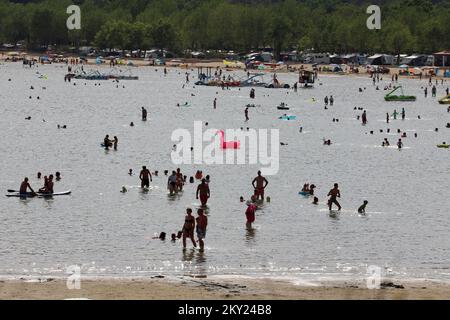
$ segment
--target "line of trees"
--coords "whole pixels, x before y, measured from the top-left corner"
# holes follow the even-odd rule
[[[0,0],[0,43],[14,43],[25,39],[29,47],[44,45],[66,45],[70,46],[93,45],[102,48],[136,49],[165,48],[178,52],[187,49],[199,50],[218,49],[245,51],[264,46],[272,46],[277,54],[283,50],[302,50],[313,48],[317,51],[340,52],[388,52],[392,53],[433,52],[450,48],[450,1],[412,0],[371,1],[351,0],[212,0],[37,0],[18,3],[7,0]],[[369,16],[366,12],[367,5],[378,2],[381,8],[382,20],[382,30],[367,30],[366,21]],[[72,4],[81,5],[81,30],[68,31],[66,27],[67,14],[65,9]]]

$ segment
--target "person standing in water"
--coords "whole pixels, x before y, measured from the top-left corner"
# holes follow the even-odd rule
[[[204,243],[203,239],[206,237],[206,230],[208,222],[208,220],[204,213],[203,209],[199,208],[197,212],[198,213],[198,217],[196,219],[196,229],[197,237],[199,244],[200,248],[200,252],[204,252]]]
[[[176,172],[174,171],[172,171],[172,173],[168,178],[168,188],[171,196],[173,193],[177,191],[176,186],[177,179]]]
[[[251,197],[251,201],[248,201],[247,206],[248,206],[245,213],[247,221],[246,220],[246,225],[247,229],[251,229],[252,225],[252,224],[255,220],[255,213],[257,209],[257,205],[254,202],[256,201],[256,197],[254,195]]]
[[[386,122],[389,123],[390,118],[389,113],[386,113]]]
[[[247,106],[244,112],[245,114],[245,119],[246,117],[245,122],[247,122],[249,121],[248,112],[248,108]]]
[[[332,95],[331,95],[329,100],[330,102],[330,106],[333,106],[334,102],[334,99]]]
[[[265,189],[266,188],[268,184],[268,180],[264,177],[261,175],[261,171],[258,171],[257,175],[252,182],[252,185],[254,189],[254,195],[256,196],[256,200],[260,199],[264,201],[264,197]]]
[[[400,151],[403,147],[403,143],[401,139],[399,139],[397,143],[398,148]]]
[[[23,195],[27,194],[27,190],[30,189],[30,190],[33,196],[34,195],[36,194],[34,190],[32,188],[29,183],[29,180],[26,176],[24,180],[21,184],[19,191],[20,194]]]
[[[198,187],[196,193],[196,199],[200,199],[202,207],[205,207],[209,198],[210,198],[210,190],[208,184],[206,183],[206,179],[202,179],[202,180],[201,184]]]
[[[148,188],[150,185],[150,181],[152,181],[152,176],[150,170],[147,169],[146,166],[143,166],[139,177],[141,181],[141,188]]]
[[[341,206],[337,200],[337,198],[339,198],[341,197],[337,182],[334,184],[334,188],[329,191],[328,196],[330,196],[330,198],[328,201],[329,210],[331,211],[332,209],[332,205],[333,203],[337,205],[339,211],[341,210]]]
[[[328,104],[328,100],[329,102],[328,97],[327,95],[324,99],[325,106],[329,105]]]
[[[116,150],[117,152],[118,140],[117,136],[114,136],[113,145],[114,150]]]
[[[365,125],[367,124],[367,117],[366,110],[364,110],[361,119],[362,117],[362,124]]]
[[[192,209],[187,207],[186,211],[185,222],[182,229],[183,237],[182,242],[183,240],[183,249],[186,249],[186,238],[190,238],[192,242],[194,247],[197,247],[196,242],[194,238],[195,220],[194,216],[192,216]]]
[[[398,119],[397,118],[398,113],[396,109],[394,109],[393,115],[392,115],[394,120]]]
[[[213,109],[216,109],[217,102],[217,98],[215,98],[213,102]]]
[[[402,120],[405,120],[406,115],[405,110],[403,107],[401,112]]]
[[[106,135],[104,139],[104,146],[106,150],[109,150],[109,147],[112,146],[112,142],[109,138],[109,135]]]
[[[147,121],[147,111],[143,106],[142,109],[142,121]]]

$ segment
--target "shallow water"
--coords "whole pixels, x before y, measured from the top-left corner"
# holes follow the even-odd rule
[[[364,276],[368,265],[379,265],[387,275],[412,278],[450,279],[449,190],[450,155],[448,149],[437,149],[436,145],[450,140],[450,130],[444,127],[450,116],[436,98],[424,98],[420,87],[426,85],[427,81],[401,80],[407,94],[417,94],[417,102],[384,102],[384,82],[379,84],[381,90],[376,92],[369,77],[322,76],[314,89],[294,91],[256,88],[256,100],[250,101],[248,88],[225,91],[214,87],[183,87],[185,70],[171,69],[165,78],[161,69],[145,68],[134,69],[140,81],[121,81],[118,88],[114,82],[75,81],[77,86],[63,82],[66,66],[41,66],[37,69],[23,69],[21,64],[0,65],[0,124],[2,164],[0,168],[0,184],[3,189],[17,189],[24,176],[29,176],[35,189],[43,183],[35,178],[37,171],[47,174],[61,171],[63,179],[54,186],[57,191],[70,189],[74,192],[68,197],[23,200],[0,197],[0,274],[6,276],[41,275],[63,275],[69,265],[81,264],[83,274],[110,276],[142,276],[160,273],[175,275],[194,274],[237,274],[263,276],[321,277]],[[196,207],[195,186],[188,183],[183,193],[175,198],[167,197],[165,171],[178,167],[171,163],[172,131],[180,127],[192,130],[195,120],[209,122],[209,128],[279,128],[281,141],[289,144],[280,148],[280,169],[277,175],[268,177],[270,183],[265,194],[273,200],[257,212],[253,231],[245,229],[245,205],[238,201],[241,195],[247,199],[252,192],[251,184],[259,165],[185,165],[180,168],[189,177],[199,169],[212,177],[205,254],[189,249],[183,253],[181,244],[150,239],[162,230],[169,234],[181,230],[186,206]],[[130,167],[137,173],[143,164],[160,172],[148,194],[139,191],[139,177],[126,175]],[[327,192],[336,181],[341,187],[343,212],[331,218],[325,205]],[[312,200],[297,194],[305,182],[316,184],[320,205],[312,206]],[[386,136],[393,145],[398,138],[397,127],[408,133],[403,150],[379,147]],[[119,138],[119,150],[106,152],[99,145],[106,133]],[[274,108],[282,101],[293,107],[288,113],[298,116],[296,121],[283,121],[276,119],[285,112]],[[404,106],[407,119],[385,123],[386,112],[400,111]],[[369,122],[364,128],[356,118],[355,106],[366,108]],[[327,110],[323,110],[323,96],[331,94],[335,97],[335,105]],[[260,104],[261,108],[250,108],[248,124],[244,123],[243,106],[248,103]],[[357,215],[356,210],[366,198],[369,202],[366,216]],[[140,106],[147,106],[149,121],[143,124],[140,120]],[[279,80],[294,83],[296,75],[278,75]],[[120,193],[122,185],[136,186],[124,194]],[[438,97],[443,96],[447,84],[438,86]],[[177,108],[176,104],[186,102],[193,104],[190,108]],[[322,138],[330,138],[334,145],[322,146]],[[379,129],[391,128],[391,135],[379,133]],[[39,79],[37,72],[48,75],[48,80]],[[215,96],[218,100],[216,111],[211,106]],[[68,125],[68,130],[57,129],[57,124]],[[359,86],[368,88],[362,93],[358,93]]]

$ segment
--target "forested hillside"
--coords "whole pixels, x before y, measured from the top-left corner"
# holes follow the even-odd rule
[[[142,49],[157,47],[180,51],[184,49],[230,49],[242,51],[269,45],[279,50],[313,48],[318,51],[341,52],[433,52],[450,48],[450,1],[410,0],[376,1],[344,0],[205,0],[52,0],[16,1],[0,0],[0,43],[13,43],[25,39],[30,46],[51,44],[64,45],[93,45],[105,48]],[[78,31],[68,31],[66,27],[66,8],[71,4],[80,4],[82,15],[82,28]],[[366,9],[369,4],[380,4],[382,16],[382,30],[367,30],[366,25]]]

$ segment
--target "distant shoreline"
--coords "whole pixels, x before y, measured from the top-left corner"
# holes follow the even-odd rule
[[[166,65],[161,66],[151,65],[150,61],[137,58],[125,58],[120,60],[130,61],[134,64],[132,66],[122,65],[117,65],[117,67],[141,67],[168,68],[193,69],[199,67],[204,67],[219,68],[232,71],[245,71],[241,68],[235,68],[225,65],[221,59],[194,59],[176,58],[166,61]],[[296,73],[302,65],[305,70],[313,71],[313,64],[296,62],[292,62],[287,65],[284,65],[283,68],[275,69],[257,70],[259,69],[247,69],[252,73],[258,72],[259,73]],[[317,73],[320,75],[347,76],[370,76],[366,71],[364,66],[358,66],[359,73],[342,72],[344,73],[326,72],[322,71]],[[83,65],[101,67],[110,67],[108,62],[98,65],[95,58],[88,58],[86,63]],[[390,69],[390,73],[381,75],[381,77],[389,77],[395,74],[398,74],[401,68],[394,66],[385,66]],[[27,56],[37,60],[42,55],[30,52],[24,52]],[[399,78],[415,79],[419,80],[419,76],[403,75],[399,75]],[[436,80],[449,79],[439,75],[432,78]],[[424,73],[421,79],[429,79],[429,76]],[[327,66],[332,64],[319,64],[319,67]],[[76,55],[70,56],[69,57],[80,58]],[[170,60],[178,60],[181,62],[174,62]],[[65,64],[63,63],[53,63],[58,65]],[[4,59],[4,54],[2,51],[2,59]],[[288,68],[295,69],[295,71],[290,70]],[[443,68],[441,67],[432,67],[435,68]]]

